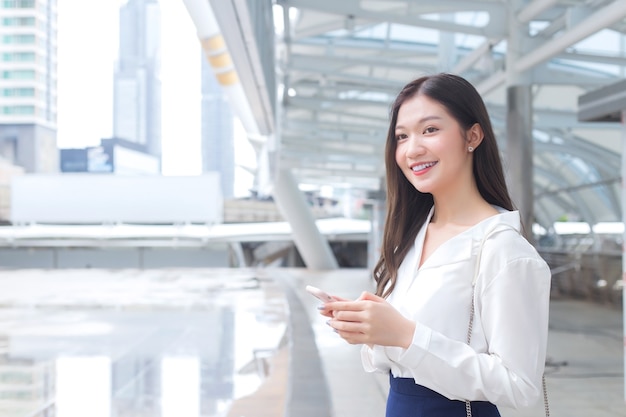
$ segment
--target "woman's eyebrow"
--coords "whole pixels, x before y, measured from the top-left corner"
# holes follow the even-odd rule
[[[417,121],[417,124],[421,124],[432,120],[440,120],[443,118],[442,117],[434,115],[430,115],[432,116],[426,116]],[[399,124],[396,125],[396,130],[405,128],[403,125]]]

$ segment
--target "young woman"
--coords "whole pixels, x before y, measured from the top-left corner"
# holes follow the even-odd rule
[[[549,267],[523,235],[519,212],[515,211],[508,193],[495,136],[483,101],[473,86],[461,77],[446,73],[418,78],[405,86],[393,104],[385,154],[387,189],[387,215],[380,258],[373,272],[377,285],[376,294],[364,292],[355,302],[338,298],[321,306],[321,313],[329,318],[328,324],[350,344],[363,344],[362,361],[366,371],[390,373],[390,389],[387,404],[387,417],[450,417],[466,415],[466,400],[471,401],[472,415],[485,417],[500,416],[496,406],[519,407],[534,405],[541,396],[548,330],[548,312],[551,277]]]

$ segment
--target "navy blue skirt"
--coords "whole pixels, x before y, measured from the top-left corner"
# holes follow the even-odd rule
[[[436,392],[421,385],[417,385],[413,378],[394,378],[390,373],[390,387],[386,410],[386,417],[466,417],[466,406],[465,401],[451,400]],[[486,401],[472,401],[471,405],[473,417],[500,417],[500,413],[495,405]]]

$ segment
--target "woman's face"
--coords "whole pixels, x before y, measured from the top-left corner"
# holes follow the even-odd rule
[[[411,184],[422,193],[431,193],[435,197],[444,193],[455,191],[472,181],[472,158],[468,148],[469,144],[459,123],[447,112],[446,108],[436,101],[422,95],[417,95],[405,101],[399,109],[395,130],[396,150],[395,156],[397,165]]]

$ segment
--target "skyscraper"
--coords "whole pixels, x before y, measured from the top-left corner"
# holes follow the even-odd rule
[[[142,145],[149,154],[160,157],[161,153],[161,114],[160,51],[160,8],[157,0],[129,0],[120,9],[120,19],[119,58],[114,78],[114,94],[113,129],[114,137],[124,139]]]
[[[58,152],[56,144],[57,102],[57,19],[56,0],[3,0],[0,4],[0,156],[12,163],[23,167],[26,172],[58,172]]]
[[[204,56],[201,60],[202,64],[201,81],[202,86],[201,131],[202,161],[202,172],[218,171],[221,176],[221,186],[224,199],[232,198],[234,194],[234,172],[235,168],[234,149],[233,113],[226,95],[219,84],[211,67]]]

